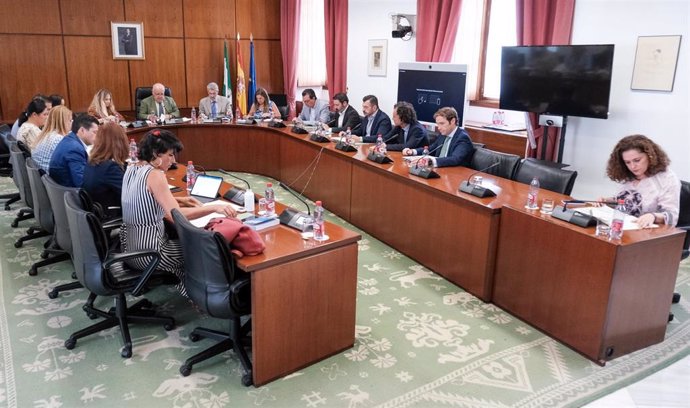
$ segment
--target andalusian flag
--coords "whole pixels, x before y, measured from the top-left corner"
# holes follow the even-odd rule
[[[242,58],[240,48],[240,36],[238,32],[237,37],[237,79],[236,102],[236,109],[239,109],[241,114],[244,116],[247,112],[247,95],[245,83],[245,77],[244,72],[242,66]]]
[[[249,80],[248,104],[250,107],[253,102],[254,96],[256,92],[257,87],[256,80],[256,72],[255,61],[254,48],[253,37],[254,36],[250,35],[250,55]]]
[[[224,59],[223,63],[224,65],[223,82],[223,86],[221,90],[221,94],[226,97],[230,99],[232,105],[232,92],[231,85],[230,64],[229,59],[228,46],[227,41],[224,41]]]

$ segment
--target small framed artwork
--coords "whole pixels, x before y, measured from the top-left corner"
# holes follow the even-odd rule
[[[675,76],[681,41],[681,35],[667,35],[663,36],[640,36],[638,39],[631,85],[631,89],[636,90],[665,91],[669,92],[673,90]]]
[[[380,40],[368,40],[368,76],[386,76],[387,64],[387,39],[382,39]]]
[[[111,22],[111,37],[113,53],[113,59],[137,59],[141,60],[145,59],[143,22]]]

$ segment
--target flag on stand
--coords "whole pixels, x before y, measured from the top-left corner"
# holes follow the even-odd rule
[[[244,72],[242,66],[242,58],[240,48],[240,36],[238,32],[237,37],[237,79],[236,102],[236,109],[239,109],[240,113],[244,116],[247,112],[247,94],[245,84],[245,79]]]
[[[256,78],[256,74],[255,59],[254,50],[253,35],[250,34],[250,56],[249,79],[248,96],[247,94],[248,100],[248,106],[250,106],[253,102],[257,87]]]
[[[228,48],[227,39],[224,42],[224,58],[223,62],[224,66],[223,81],[222,95],[230,99],[230,103],[232,104],[232,98],[233,100],[231,85],[231,81],[230,66]]]

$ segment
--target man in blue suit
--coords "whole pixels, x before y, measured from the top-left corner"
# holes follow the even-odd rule
[[[474,151],[474,147],[467,133],[458,126],[458,115],[456,110],[451,107],[445,107],[440,109],[433,115],[440,135],[429,149],[431,156],[431,160],[434,167],[460,166],[469,166]],[[413,149],[403,149],[403,155],[419,155],[423,154],[423,148]]]
[[[406,148],[413,149],[429,145],[429,143],[425,128],[419,123],[413,106],[407,102],[399,102],[394,106],[393,113],[393,120],[394,128],[387,134],[383,135],[383,140],[387,145],[387,150],[392,151],[401,151]]]
[[[84,169],[87,163],[88,157],[86,147],[93,144],[97,135],[98,127],[98,121],[95,117],[84,114],[77,117],[73,122],[71,132],[60,141],[56,147],[51,157],[49,168],[49,174],[52,179],[59,184],[66,187],[81,187],[83,179]]]
[[[372,95],[368,95],[363,98],[362,110],[365,116],[359,128],[353,131],[353,135],[360,136],[362,137],[357,141],[367,143],[375,143],[378,134],[383,136],[388,134],[392,128],[391,120],[387,114],[379,109],[378,100],[376,96]]]

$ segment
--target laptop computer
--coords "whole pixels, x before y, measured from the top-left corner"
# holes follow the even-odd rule
[[[195,182],[190,194],[192,196],[201,202],[204,203],[212,201],[216,199],[223,180],[221,177],[202,174],[198,174]]]

